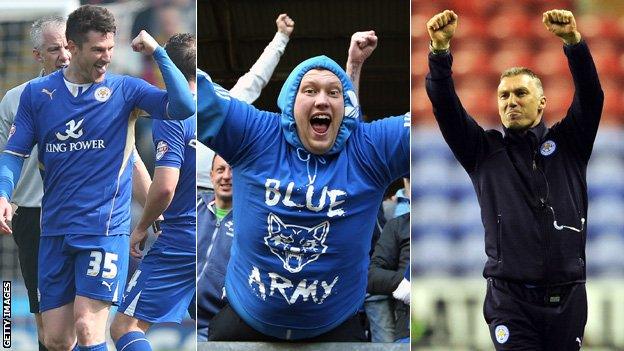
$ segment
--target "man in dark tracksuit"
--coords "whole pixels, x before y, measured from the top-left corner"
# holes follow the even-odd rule
[[[409,284],[405,276],[410,259],[410,213],[408,212],[387,222],[375,246],[368,272],[367,293],[381,295],[387,295],[391,302],[394,328],[393,341],[409,337],[409,304],[397,298],[399,287],[404,288],[401,284],[406,285],[408,293],[402,297],[409,302]]]
[[[571,11],[555,10],[544,13],[543,21],[547,29],[562,39],[575,87],[574,100],[564,119],[549,128],[541,120],[546,103],[540,80],[527,68],[512,68],[503,73],[498,89],[498,106],[505,133],[492,130],[484,131],[464,110],[454,90],[451,70],[452,58],[449,52],[449,44],[458,23],[458,15],[448,10],[433,17],[427,24],[431,38],[430,71],[426,81],[427,91],[443,136],[456,157],[471,177],[480,204],[482,220],[485,227],[485,242],[487,258],[483,276],[489,279],[484,312],[496,350],[580,350],[587,314],[587,301],[585,289],[585,255],[587,200],[586,168],[598,127],[604,98],[595,67],[587,46],[582,40]]]
[[[230,166],[218,155],[214,156],[210,176],[215,192],[214,197],[204,193],[199,195],[199,200],[197,204],[197,333],[198,341],[207,341],[210,321],[221,309],[227,305],[227,300],[224,293],[224,287],[226,270],[230,257],[230,250],[234,233],[233,217],[232,212],[232,174]]]

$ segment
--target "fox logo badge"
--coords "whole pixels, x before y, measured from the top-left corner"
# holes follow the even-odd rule
[[[325,242],[330,226],[329,222],[325,221],[311,228],[290,224],[286,224],[278,217],[271,212],[268,217],[268,234],[264,238],[265,243],[270,249],[283,263],[283,267],[291,273],[296,273],[301,271],[306,264],[316,260],[326,251],[328,247]]]

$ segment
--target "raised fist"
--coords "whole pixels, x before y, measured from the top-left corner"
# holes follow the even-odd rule
[[[574,16],[571,11],[563,10],[551,10],[543,13],[543,22],[546,28],[551,32],[562,39],[567,44],[575,44],[579,42],[581,38],[580,32],[578,32]]]
[[[357,32],[352,35],[348,52],[348,62],[357,63],[362,63],[370,56],[377,46],[378,38],[373,30],[367,31]]]
[[[446,10],[435,15],[427,22],[427,29],[430,36],[432,45],[435,50],[443,50],[448,49],[450,41],[454,34],[457,27],[458,17],[452,10]]]
[[[294,30],[295,22],[286,14],[280,14],[276,20],[276,23],[278,31],[288,36],[290,36]]]
[[[136,52],[140,52],[146,55],[152,55],[156,49],[159,45],[153,37],[148,33],[144,30],[140,30],[142,31],[132,40],[131,45],[132,49]]]

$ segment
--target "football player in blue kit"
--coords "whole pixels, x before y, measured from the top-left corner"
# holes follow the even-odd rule
[[[142,217],[131,235],[130,253],[135,257],[141,257],[141,248],[147,237],[147,229],[161,214],[165,217],[161,224],[162,232],[141,263],[128,284],[120,307],[111,326],[111,335],[116,345],[117,350],[132,351],[152,350],[144,335],[152,324],[163,322],[180,322],[186,311],[195,292],[196,240],[195,174],[196,156],[196,116],[182,121],[169,121],[155,120],[153,124],[153,137],[155,148],[156,168]],[[184,74],[189,84],[191,91],[195,92],[196,40],[191,34],[175,34],[165,45],[166,51],[176,65]]]
[[[260,111],[231,97],[226,90],[211,82],[207,73],[199,74],[198,116],[201,139],[233,167],[233,187],[238,190],[233,199],[234,219],[236,226],[224,288],[229,302],[210,322],[209,340],[252,340],[363,341],[365,337],[356,313],[364,301],[371,237],[378,207],[387,186],[394,180],[409,173],[409,116],[396,116],[369,123],[360,123],[360,109],[351,80],[338,64],[323,55],[305,61],[296,67],[285,82],[278,99],[281,114]],[[367,50],[365,43],[356,49]]]
[[[154,57],[163,75],[167,91],[161,90],[137,78],[107,73],[108,65],[112,60],[116,27],[112,14],[103,7],[85,5],[69,14],[66,27],[68,47],[73,59],[67,68],[30,82],[24,90],[8,143],[0,161],[0,232],[10,232],[7,222],[11,220],[10,196],[19,175],[24,158],[28,157],[33,145],[37,143],[44,184],[44,194],[42,202],[42,228],[39,256],[39,292],[46,347],[51,350],[106,350],[105,329],[110,305],[118,301],[125,285],[129,245],[130,203],[134,123],[138,115],[137,109],[143,109],[155,118],[185,119],[194,114],[195,104],[184,77],[150,35],[143,31],[131,42],[134,50]]]

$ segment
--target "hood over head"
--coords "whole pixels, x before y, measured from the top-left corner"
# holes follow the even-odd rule
[[[342,85],[344,101],[344,116],[334,143],[330,149],[326,154],[332,154],[340,152],[343,148],[352,131],[356,128],[361,115],[360,109],[355,90],[351,81],[344,70],[334,61],[326,56],[317,56],[304,61],[294,68],[283,85],[278,98],[278,106],[281,110],[281,125],[288,143],[297,148],[305,149],[297,133],[296,124],[294,114],[294,107],[295,101],[300,84],[303,77],[307,72],[313,69],[324,69],[332,72],[339,78]]]

